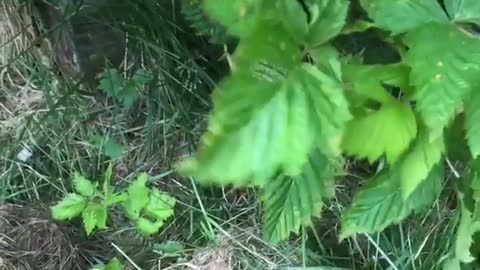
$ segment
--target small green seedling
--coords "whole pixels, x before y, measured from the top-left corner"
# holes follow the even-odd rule
[[[173,207],[174,209],[176,199],[156,189],[151,189],[146,186],[148,179],[148,175],[144,173],[139,176],[136,180],[132,182],[127,191],[127,199],[122,203],[126,216],[134,222],[138,230],[145,235],[151,235],[157,233],[163,225],[165,220],[174,214]]]
[[[101,264],[93,266],[90,270],[123,270],[124,268],[124,267],[118,258],[114,257],[107,265]]]
[[[56,205],[51,208],[53,218],[59,220],[70,220],[81,215],[83,220],[85,230],[88,236],[96,229],[103,229],[107,228],[107,222],[108,210],[117,204],[121,204],[127,217],[134,222],[137,229],[140,233],[148,236],[157,233],[163,225],[165,220],[174,214],[175,199],[167,194],[156,189],[147,187],[148,175],[145,173],[140,174],[135,181],[132,182],[125,192],[122,191],[114,193],[111,185],[112,171],[112,166],[109,166],[104,176],[103,188],[99,189],[98,184],[75,172],[73,181],[75,193],[68,194]]]
[[[115,142],[115,140],[108,136],[94,135],[96,136],[92,136],[89,143],[104,155],[107,156],[113,160],[115,160],[121,158],[124,151],[124,147],[121,145]]]
[[[145,70],[141,69],[137,70],[134,75],[127,79],[124,79],[121,75],[116,69],[112,68],[107,68],[101,73],[101,77],[100,82],[98,88],[110,96],[114,98],[119,102],[123,103],[124,106],[128,108],[132,106],[139,96],[138,89],[144,86],[152,80],[152,77]]]
[[[106,229],[107,217],[107,210],[114,205],[126,199],[126,193],[118,193],[112,194],[111,180],[112,174],[112,166],[109,166],[105,174],[103,188],[99,190],[98,183],[92,181],[77,173],[74,174],[73,182],[75,193],[67,194],[58,204],[51,208],[53,218],[59,220],[70,220],[80,215],[81,215],[83,220],[85,230],[88,236],[97,228],[102,229]]]

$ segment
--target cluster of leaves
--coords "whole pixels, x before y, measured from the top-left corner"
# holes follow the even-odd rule
[[[124,78],[116,69],[112,68],[106,68],[100,75],[100,83],[99,81],[98,89],[104,92],[111,97],[112,97],[118,102],[123,104],[127,108],[131,107],[139,97],[139,90],[151,81],[152,79],[151,75],[147,73],[144,69],[140,69],[135,72],[130,78]]]
[[[232,72],[218,86],[214,93],[214,108],[209,120],[209,127],[196,154],[181,164],[180,170],[204,183],[241,186],[252,184],[264,189],[265,237],[272,242],[279,242],[321,213],[322,201],[334,195],[334,176],[341,168],[342,156],[348,156],[384,164],[381,171],[372,178],[355,197],[351,207],[343,213],[341,239],[357,233],[370,233],[379,231],[430,205],[442,190],[444,175],[444,160],[451,144],[459,148],[466,139],[468,163],[477,158],[480,153],[480,92],[476,88],[480,82],[480,41],[468,26],[480,23],[480,0],[423,0],[360,0],[361,6],[368,16],[367,21],[354,22],[360,27],[348,26],[350,2],[346,0],[230,0],[203,0],[203,7],[209,18],[222,23],[230,35],[238,37],[240,41],[232,57]],[[365,29],[362,25],[373,27],[397,50],[400,60],[386,64],[366,64],[357,57],[342,57],[331,41],[339,35]],[[450,143],[446,135],[453,122],[463,118],[465,135]],[[476,229],[470,212],[462,211],[460,230],[466,225],[470,237]],[[471,257],[456,254],[452,262],[471,262]],[[463,244],[467,252],[470,245]]]
[[[162,226],[164,221],[174,214],[175,199],[167,194],[163,193],[158,190],[147,187],[148,175],[144,173],[138,176],[138,178],[130,184],[126,191],[114,192],[111,184],[112,172],[112,166],[109,166],[104,176],[103,188],[99,190],[98,183],[87,179],[76,172],[73,179],[74,188],[76,193],[67,194],[60,202],[51,208],[53,218],[59,220],[70,220],[81,215],[86,233],[89,235],[96,229],[107,229],[107,218],[109,209],[119,204],[122,205],[126,216],[134,222],[135,222],[137,230],[145,235],[151,235],[157,233]]]

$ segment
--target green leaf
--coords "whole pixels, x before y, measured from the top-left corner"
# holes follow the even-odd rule
[[[406,154],[400,165],[400,179],[404,198],[408,198],[427,177],[434,166],[440,162],[442,155],[445,151],[444,140],[442,136],[438,137],[431,142],[427,133],[422,133],[418,138],[410,152]]]
[[[242,38],[233,55],[233,72],[239,71],[246,72],[256,77],[263,77],[268,76],[268,80],[276,80],[283,79],[288,70],[298,65],[302,57],[300,48],[299,46],[280,22],[269,20],[262,20],[260,25],[251,31],[251,33]],[[264,75],[265,70],[270,72]]]
[[[105,270],[123,270],[124,268],[122,264],[119,259],[115,257],[106,265]]]
[[[139,231],[145,235],[148,236],[158,233],[159,229],[163,226],[163,221],[159,221],[153,222],[145,218],[138,218],[136,222],[136,226]]]
[[[464,23],[473,23],[480,24],[480,1],[474,0],[445,0],[445,6],[451,20],[455,22]]]
[[[366,158],[372,163],[385,154],[388,162],[391,164],[395,162],[405,150],[407,150],[410,144],[415,138],[417,134],[417,125],[414,113],[408,105],[399,102],[384,104],[378,111],[373,111],[357,117],[350,121],[347,126],[343,140],[343,148],[346,153],[361,158]]]
[[[323,72],[329,76],[336,79],[340,82],[342,81],[342,66],[340,61],[340,57],[338,51],[332,46],[322,46],[309,50],[309,54],[312,58],[314,62],[315,66],[316,66]]]
[[[340,33],[346,22],[349,4],[349,1],[343,0],[305,0],[304,2],[310,14],[309,30],[307,36],[307,44],[310,48],[322,45]]]
[[[399,87],[400,89],[405,91],[408,86],[409,88],[409,78],[410,70],[407,65],[401,64],[375,65],[364,65],[348,63],[342,66],[345,82],[351,86],[353,93],[366,99],[370,99],[382,103],[397,102],[385,89],[384,86],[386,85]]]
[[[107,215],[107,211],[106,207],[100,204],[92,202],[90,202],[85,208],[82,213],[83,222],[86,233],[89,235],[97,228],[104,229],[106,228]]]
[[[105,200],[105,204],[108,206],[111,206],[116,204],[125,202],[129,198],[128,194],[124,193],[119,193],[108,197],[109,198]]]
[[[390,225],[398,223],[408,216],[412,211],[419,212],[426,206],[431,204],[441,191],[443,176],[443,166],[437,166],[431,172],[429,176],[406,201],[403,199],[398,176],[395,171],[382,173],[372,180],[360,191],[355,196],[351,207],[345,211],[342,217],[342,228],[341,239],[344,239],[356,233],[372,233],[381,231]]]
[[[299,1],[283,0],[279,0],[277,4],[276,14],[282,14],[282,22],[284,27],[293,38],[299,43],[303,43],[308,30],[308,25],[307,14],[301,5]]]
[[[462,105],[462,100],[476,87],[480,73],[480,40],[470,36],[453,25],[428,24],[406,35],[405,42],[410,48],[406,56],[406,62],[412,69],[411,80],[418,90],[415,96],[417,103],[417,109],[421,114],[427,126],[433,130],[442,130],[454,116],[456,112]],[[440,40],[443,42],[431,42],[434,40]]]
[[[474,233],[480,231],[480,220],[474,220],[472,216],[472,212],[466,208],[463,199],[463,194],[459,194],[461,206],[461,214],[460,221],[458,226],[456,238],[455,243],[455,258],[459,261],[464,263],[468,263],[473,262],[475,258],[471,255],[470,249],[473,243],[473,237]]]
[[[174,207],[176,202],[175,198],[170,196],[155,189],[154,189],[150,195],[148,204],[145,209],[145,214],[153,218],[158,221],[162,221],[168,218],[174,214]]]
[[[466,136],[470,150],[472,154],[473,158],[477,158],[480,154],[480,93],[476,90],[469,98],[465,100],[465,105],[464,109],[465,115],[465,122]]]
[[[107,203],[107,205],[110,200],[110,196],[112,192],[112,188],[111,183],[113,172],[113,165],[114,164],[110,163],[105,172],[104,175],[103,187],[104,199]]]
[[[74,174],[73,182],[76,193],[77,192],[81,195],[87,197],[91,197],[95,195],[97,191],[97,183],[94,184],[92,181],[87,179],[81,175],[77,173]]]
[[[323,205],[322,200],[330,198],[334,195],[334,178],[337,168],[334,161],[330,160],[324,155],[318,151],[314,151],[311,155],[309,161],[304,168],[301,175],[294,177],[282,175],[271,180],[265,185],[263,197],[265,216],[265,225],[264,232],[266,240],[272,243],[276,243],[287,238],[291,232],[298,233],[301,225],[311,225],[311,216],[319,216]]]
[[[98,149],[105,155],[109,157],[113,160],[115,160],[121,158],[124,151],[124,149],[122,145],[118,144],[114,140],[107,136],[103,137],[104,136],[95,135],[90,139],[91,143],[94,147]]]
[[[127,191],[128,195],[128,199],[123,203],[123,207],[128,217],[133,220],[137,220],[140,216],[141,211],[146,207],[149,201],[149,195],[150,191],[147,187],[146,184],[148,180],[148,176],[146,173],[142,173],[142,174],[138,176],[136,180],[131,183]]]
[[[66,195],[59,203],[51,208],[52,213],[52,217],[57,220],[69,220],[81,214],[87,203],[86,199],[80,195],[72,193]]]
[[[262,79],[236,74],[223,83],[216,93],[215,100],[215,108],[210,120],[208,132],[204,136],[200,150],[194,157],[181,164],[180,170],[201,180],[225,184],[231,183],[241,185],[250,180],[261,186],[280,169],[288,175],[298,175],[307,161],[311,151],[318,146],[329,155],[333,153],[338,154],[342,129],[351,116],[340,85],[334,80],[313,66],[306,64],[290,72],[287,78],[278,81],[267,77]],[[264,76],[270,75],[265,72]]]
[[[368,13],[369,17],[373,19],[376,25],[381,28],[392,32],[392,34],[396,34],[406,32],[427,23],[432,22],[448,23],[448,19],[442,8],[436,0],[361,0],[361,4]]]
[[[117,97],[123,89],[123,84],[124,80],[120,74],[116,69],[112,68],[106,68],[102,73],[98,88],[99,89],[103,91],[107,94],[113,97]]]
[[[231,0],[227,1],[221,0],[204,0],[204,9],[209,16],[223,24],[227,29],[230,34],[241,37],[247,35],[256,25],[263,1],[253,0]]]
[[[448,258],[444,263],[442,267],[443,270],[462,270],[461,266],[460,265],[460,261],[458,259],[454,258]]]

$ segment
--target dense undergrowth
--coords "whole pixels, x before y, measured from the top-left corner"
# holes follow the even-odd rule
[[[255,7],[260,1],[207,1],[206,11],[202,1],[123,0],[119,1],[85,1],[85,6],[67,5],[70,1],[49,1],[58,5],[63,15],[58,17],[42,14],[39,2],[8,0],[2,3],[2,12],[23,11],[8,27],[23,34],[22,40],[2,37],[2,53],[0,95],[0,201],[4,204],[16,204],[40,210],[51,223],[49,209],[76,192],[80,208],[64,208],[57,218],[70,220],[56,223],[71,236],[72,245],[78,248],[83,266],[110,269],[101,265],[112,260],[127,269],[342,269],[440,269],[455,253],[458,223],[466,217],[453,209],[464,206],[462,200],[457,204],[455,183],[467,178],[466,160],[470,154],[462,148],[463,122],[451,123],[422,109],[426,107],[413,97],[413,88],[408,87],[408,67],[398,64],[408,52],[397,36],[391,36],[389,31],[401,33],[424,22],[436,1],[425,1],[424,9],[408,4],[411,20],[392,21],[395,17],[381,12],[402,10],[401,1],[370,1],[388,3],[396,7],[370,6],[363,1],[285,1],[286,16],[276,16]],[[368,159],[371,163],[360,160],[331,158],[338,140],[326,139],[321,131],[314,136],[297,136],[293,131],[285,142],[288,159],[279,166],[289,174],[263,185],[279,170],[269,166],[268,153],[280,154],[279,149],[271,147],[275,140],[264,141],[259,125],[247,139],[224,143],[217,138],[220,131],[230,136],[249,120],[248,108],[239,102],[250,96],[214,94],[213,104],[210,97],[217,84],[225,93],[239,87],[254,96],[249,105],[266,99],[265,93],[254,86],[245,66],[254,65],[258,59],[266,60],[254,79],[277,80],[293,65],[298,64],[333,88],[343,79],[339,72],[348,77],[341,88],[361,91],[347,100],[358,105],[355,110],[333,111],[336,121],[323,121],[322,126],[332,124],[326,135],[337,137],[336,129],[359,115],[374,114],[363,121],[351,122],[342,146],[346,154]],[[392,218],[372,229],[351,226],[351,232],[341,228],[340,220],[356,194],[371,182],[371,178],[403,157],[412,140],[423,142],[425,127],[439,127],[448,122],[446,137],[455,139],[447,157],[435,159],[438,184],[426,197],[431,199],[424,212],[410,216],[402,222],[391,222]],[[278,207],[286,183],[303,181],[306,177],[297,174],[306,161],[299,153],[310,153],[313,138],[321,138],[324,147],[309,156],[314,173],[329,183],[314,183],[297,193],[314,201],[313,218],[295,220],[279,229],[279,215],[288,216],[288,212]],[[154,190],[175,198],[174,214],[163,220],[151,220],[158,230],[151,232],[152,224],[139,224],[139,219],[166,209],[151,207],[146,199]],[[66,63],[57,29],[72,33],[75,50],[80,58],[76,67]],[[201,145],[198,160],[182,168],[195,178],[177,174],[177,165],[197,149],[202,135],[208,130],[205,143],[217,142],[215,152]],[[415,47],[423,36],[421,31],[410,35],[410,47],[417,49],[422,61],[429,60],[425,51],[443,48],[441,42]],[[388,138],[376,138],[370,133],[373,124],[388,125]],[[402,123],[394,124],[384,103],[392,106],[390,112],[415,110],[410,116],[394,118]],[[311,39],[305,36],[315,20],[319,20],[316,31],[327,34]],[[108,192],[119,195],[118,200],[102,209]],[[245,26],[237,16],[243,7],[248,7],[244,16],[251,16]],[[347,101],[334,92],[327,97],[346,106]],[[237,153],[256,152],[251,159],[235,159]],[[415,128],[405,129],[407,140],[397,129],[415,122]],[[148,176],[146,182],[132,189],[139,175]],[[458,63],[468,69],[469,56],[462,55]],[[224,184],[234,183],[235,187],[211,185],[204,179]],[[92,52],[104,52],[110,59],[98,58]],[[140,200],[132,204],[124,194],[135,196]],[[326,44],[314,51],[304,45]],[[364,152],[365,148],[383,147],[380,151]],[[287,68],[273,69],[268,60]],[[361,93],[370,89],[375,91],[365,99]],[[288,53],[273,50],[285,45]],[[375,191],[392,193],[386,186]],[[281,19],[288,20],[288,24],[277,26]],[[0,244],[0,263],[5,254]],[[295,123],[311,125],[300,118]],[[326,76],[312,69],[316,65]],[[321,2],[318,10],[308,9]],[[263,42],[269,37],[274,38],[273,43]],[[299,87],[308,87],[309,78]],[[399,202],[403,204],[402,194],[398,191]],[[255,24],[262,18],[262,28]],[[294,76],[303,76],[300,69]],[[207,116],[213,108],[213,118]]]

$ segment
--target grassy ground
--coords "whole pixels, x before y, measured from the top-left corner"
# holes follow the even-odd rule
[[[177,197],[176,215],[155,237],[147,238],[138,235],[131,224],[122,219],[117,208],[112,214],[108,230],[100,232],[88,239],[78,229],[81,225],[77,219],[68,225],[80,240],[76,244],[87,262],[93,264],[118,256],[132,269],[295,269],[308,266],[324,269],[438,269],[453,237],[453,222],[456,218],[444,201],[439,200],[426,217],[418,216],[376,235],[363,235],[338,243],[339,220],[340,212],[349,204],[352,192],[366,179],[353,175],[340,177],[337,191],[338,199],[333,201],[313,229],[306,228],[302,234],[279,246],[271,247],[261,239],[261,214],[257,191],[249,189],[244,190],[199,186],[194,180],[179,176],[174,169],[175,163],[193,150],[205,127],[206,116],[210,108],[209,94],[215,83],[229,69],[222,57],[223,48],[211,45],[204,39],[194,35],[178,11],[177,1],[161,5],[152,0],[134,1],[125,0],[118,8],[123,15],[121,25],[116,18],[103,19],[90,15],[89,19],[96,23],[103,21],[109,30],[118,34],[125,45],[114,65],[126,78],[139,68],[146,70],[154,77],[153,81],[140,89],[138,98],[132,107],[128,108],[98,90],[94,79],[74,81],[65,74],[58,76],[61,66],[53,64],[54,54],[34,43],[45,40],[32,37],[28,31],[33,31],[25,17],[13,20],[26,23],[26,28],[18,27],[23,39],[1,39],[2,55],[0,85],[0,200],[5,203],[28,205],[39,204],[52,205],[72,190],[71,178],[75,171],[92,179],[100,179],[110,163],[114,163],[114,184],[121,187],[127,185],[141,172],[148,172],[153,185]],[[98,147],[91,141],[98,136],[109,141],[109,147]]]

